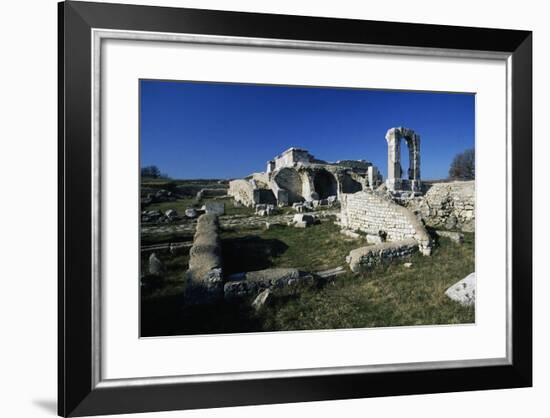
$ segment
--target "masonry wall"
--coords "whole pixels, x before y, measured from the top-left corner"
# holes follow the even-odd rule
[[[228,195],[233,197],[236,201],[246,206],[252,206],[255,204],[254,197],[254,190],[255,188],[253,183],[249,181],[245,180],[233,180],[229,182],[229,188],[227,192]]]
[[[467,232],[474,232],[475,226],[475,181],[456,181],[445,183],[435,183],[430,186],[424,196],[420,196],[406,202],[406,206],[410,209],[430,227],[452,230],[461,230]]]
[[[341,194],[341,214],[340,221],[342,227],[356,231],[361,231],[370,235],[385,235],[388,241],[397,241],[412,238],[418,241],[421,252],[429,254],[431,245],[431,240],[424,227],[421,223],[411,211],[370,191],[363,191],[351,194]]]

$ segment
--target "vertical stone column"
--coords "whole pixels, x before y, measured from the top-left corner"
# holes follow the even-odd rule
[[[306,201],[316,200],[318,199],[318,195],[315,190],[313,179],[313,176],[308,173],[308,172],[304,170],[299,172],[302,185],[302,195]]]
[[[411,146],[412,150],[411,155],[411,160],[410,164],[412,169],[412,176],[409,177],[411,181],[411,191],[420,191],[421,187],[420,160],[420,136],[414,132],[411,139]]]
[[[401,183],[401,176],[402,172],[400,160],[400,152],[401,134],[397,128],[390,128],[387,132],[385,137],[388,145],[388,176],[386,182],[387,188],[392,191],[399,190]]]

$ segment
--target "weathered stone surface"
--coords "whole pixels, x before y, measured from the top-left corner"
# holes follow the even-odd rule
[[[208,270],[199,278],[190,270],[186,273],[187,279],[185,287],[185,303],[190,305],[214,303],[223,299],[223,276],[221,267],[216,269]]]
[[[430,227],[458,230],[466,232],[474,232],[475,228],[475,181],[453,181],[455,182],[436,183],[432,184],[424,195],[409,200],[403,203]]]
[[[344,235],[350,238],[355,239],[360,239],[362,238],[361,234],[358,233],[347,229],[342,229],[340,232]]]
[[[348,230],[365,232],[373,241],[377,235],[384,241],[399,241],[410,238],[415,239],[418,243],[420,251],[425,255],[431,254],[432,241],[425,228],[412,211],[395,203],[391,199],[386,199],[369,190],[350,194],[342,194],[340,198],[341,202],[340,225]]]
[[[362,190],[370,181],[366,178],[369,167],[371,175],[378,170],[372,170],[372,164],[364,160],[347,160],[331,163],[314,158],[308,151],[293,147],[283,152],[272,160],[268,161],[266,171],[262,173],[253,173],[245,179],[234,180],[229,183],[228,195],[233,196],[235,200],[249,206],[260,203],[271,203],[280,206],[285,206],[303,202],[314,202],[311,207],[337,204],[336,197],[341,193],[351,193]],[[299,212],[306,211],[305,207],[296,207]]]
[[[351,251],[346,258],[352,272],[362,272],[370,270],[379,263],[390,262],[396,259],[400,259],[411,255],[418,251],[419,244],[414,238],[408,238],[400,241],[386,242],[381,244],[358,248]]]
[[[215,302],[223,298],[223,278],[221,252],[221,247],[218,232],[219,221],[217,215],[211,213],[200,216],[197,221],[197,225],[193,245],[189,252],[189,268],[186,274],[185,295],[185,304],[198,304]]]
[[[464,234],[460,233],[461,232],[448,231],[436,230],[435,232],[437,236],[447,238],[456,243],[459,244],[463,243],[464,239]]]
[[[445,294],[451,299],[459,303],[464,306],[472,306],[475,304],[476,284],[476,278],[475,271],[463,279],[453,285],[446,290]]]
[[[195,208],[187,208],[185,211],[185,216],[189,218],[195,218],[199,215],[198,214]]]
[[[252,303],[252,307],[257,311],[261,310],[264,306],[268,304],[270,299],[272,298],[272,294],[270,290],[268,289],[264,289],[263,291],[259,293]]]
[[[420,180],[420,136],[410,129],[402,127],[396,127],[388,130],[386,134],[386,139],[388,146],[388,177],[386,181],[386,186],[389,191],[394,192],[404,190],[414,192],[420,192],[421,185]],[[409,151],[409,168],[406,179],[402,179],[401,152],[401,143],[403,138],[405,140]]]
[[[141,216],[141,222],[146,223],[157,223],[161,222],[165,219],[166,219],[163,213],[159,210],[150,210],[148,211],[142,211]]]
[[[223,188],[219,187],[221,188],[204,188],[199,191],[196,196],[196,200],[200,200],[204,198],[213,197],[219,197],[226,196],[227,194],[227,188]]]
[[[257,204],[255,207],[255,214],[259,216],[270,216],[276,213],[277,212],[277,208],[272,204]]]
[[[165,272],[165,267],[161,260],[157,257],[156,253],[152,252],[150,256],[148,262],[148,270],[149,274],[153,275],[162,276]]]
[[[235,199],[235,201],[243,205],[248,207],[252,206],[256,203],[255,198],[254,191],[257,187],[255,182],[247,180],[241,179],[236,180],[229,181],[229,188],[227,194]]]
[[[224,202],[211,201],[204,203],[204,209],[206,214],[224,215],[225,211],[225,206]]]
[[[233,300],[254,295],[266,289],[283,293],[291,293],[301,286],[312,286],[315,282],[313,275],[301,274],[297,269],[291,268],[274,268],[264,270],[241,273],[228,277],[224,287],[224,296],[226,300]]]
[[[313,215],[305,214],[295,214],[292,221],[295,224],[306,224],[303,226],[308,226],[313,224],[314,222],[315,224],[316,219]]]
[[[338,276],[346,273],[346,269],[342,266],[338,266],[338,267],[322,271],[316,272],[314,274],[319,277],[323,279],[331,279]]]

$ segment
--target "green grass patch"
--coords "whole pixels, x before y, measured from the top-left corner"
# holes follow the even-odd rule
[[[465,244],[459,245],[441,237],[430,258],[417,254],[407,260],[379,266],[365,274],[355,274],[350,271],[317,289],[306,290],[297,295],[274,298],[273,303],[258,313],[251,310],[248,303],[185,307],[183,301],[184,272],[187,268],[187,255],[171,256],[168,252],[158,255],[167,265],[167,275],[155,285],[142,291],[142,336],[218,333],[381,327],[412,325],[457,324],[472,323],[475,319],[474,309],[463,307],[447,298],[443,293],[449,286],[474,271],[474,234],[465,234]],[[305,271],[317,271],[344,265],[346,256],[350,250],[365,245],[364,241],[347,239],[331,221],[303,229],[281,226],[267,230],[221,231],[225,274],[274,267],[295,267]],[[404,266],[404,261],[410,261],[413,265],[408,268]],[[144,255],[141,267],[147,267]]]

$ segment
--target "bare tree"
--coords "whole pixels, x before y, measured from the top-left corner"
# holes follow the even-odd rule
[[[475,151],[472,147],[472,149],[468,149],[463,152],[456,155],[453,160],[450,167],[449,172],[449,178],[454,179],[466,180],[470,180],[475,179]]]

